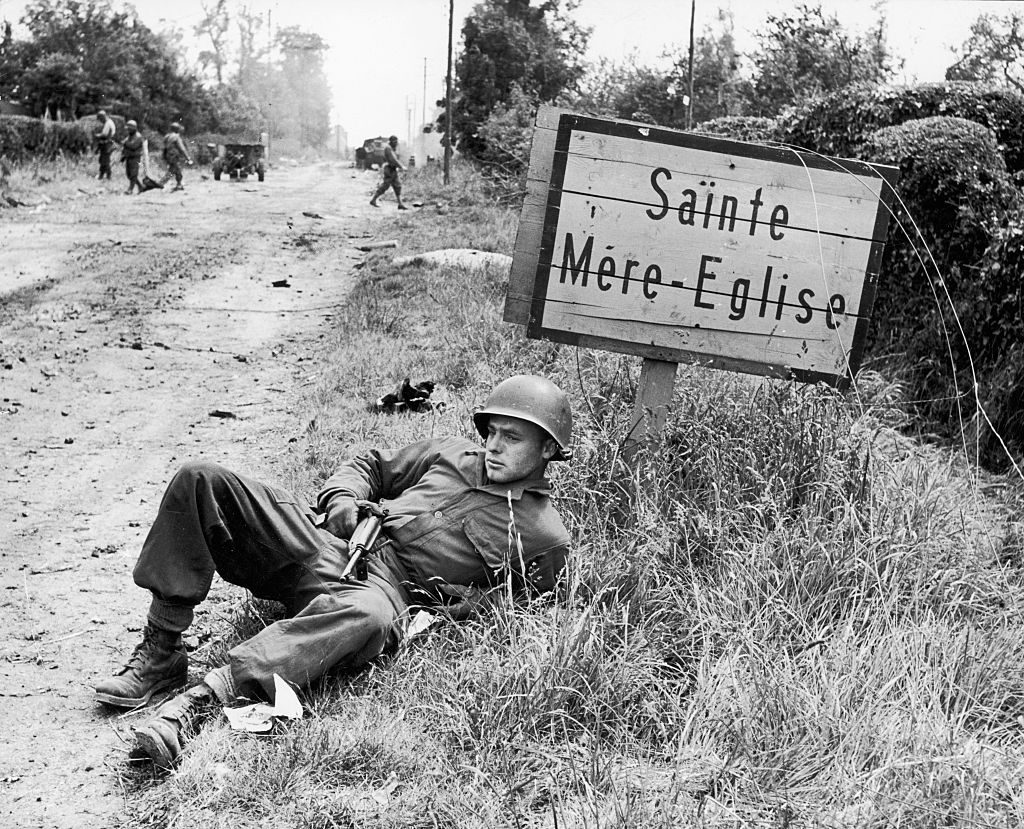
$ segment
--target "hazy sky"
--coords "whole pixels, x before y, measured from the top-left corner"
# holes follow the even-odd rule
[[[332,121],[346,128],[352,146],[368,136],[394,133],[403,138],[422,121],[425,100],[428,106],[444,94],[449,0],[245,0],[253,10],[269,16],[273,28],[296,24],[322,35],[332,46],[326,56],[326,71],[335,97]],[[946,66],[952,62],[950,48],[964,42],[970,25],[980,13],[1024,13],[1024,2],[1001,2],[974,0],[889,0],[884,5],[891,49],[906,61],[904,81],[941,80]],[[590,55],[620,58],[635,50],[645,62],[655,62],[667,45],[687,43],[690,12],[688,0],[582,0],[576,16],[582,24],[593,27]],[[763,27],[766,15],[794,9],[796,0],[697,0],[696,31],[714,22],[719,6],[733,11],[740,51],[753,47],[753,33]],[[200,0],[138,0],[134,4],[147,25],[158,30],[170,23],[190,34],[201,13]],[[877,16],[869,0],[820,0],[825,11],[834,13],[848,30],[861,31],[873,24]],[[454,0],[456,49],[462,22],[477,0]],[[17,18],[24,6],[25,0],[0,0],[0,17]]]

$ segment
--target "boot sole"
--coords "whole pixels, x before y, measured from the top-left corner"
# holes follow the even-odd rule
[[[148,730],[144,728],[135,732],[136,742],[135,748],[132,752],[132,757],[136,759],[149,758],[159,769],[168,770],[173,768],[176,757],[172,756],[161,739]]]
[[[129,709],[147,705],[152,697],[156,694],[166,690],[171,690],[186,685],[187,675],[164,680],[155,684],[149,692],[143,696],[135,698],[127,697],[122,697],[100,692],[95,692],[95,699],[99,702],[115,707]]]

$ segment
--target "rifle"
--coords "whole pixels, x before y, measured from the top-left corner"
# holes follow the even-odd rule
[[[340,577],[341,581],[348,581],[354,569],[358,580],[365,581],[367,577],[367,565],[366,556],[370,554],[382,528],[383,519],[388,515],[388,511],[377,503],[357,499],[356,504],[362,517],[349,540],[349,560]]]

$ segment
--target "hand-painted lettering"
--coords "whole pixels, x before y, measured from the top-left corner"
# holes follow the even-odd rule
[[[623,275],[622,290],[622,294],[627,294],[630,278],[630,274],[635,267],[639,266],[639,261],[630,259],[626,260],[626,267]]]
[[[776,236],[776,227],[787,227],[789,214],[788,209],[784,204],[778,204],[772,211],[769,226],[769,234],[772,239],[777,241],[783,239],[784,235],[781,231]]]
[[[669,203],[668,196],[658,183],[658,177],[663,175],[666,180],[671,180],[672,176],[670,171],[662,167],[658,167],[653,170],[650,177],[651,187],[659,194],[661,201],[661,211],[656,213],[650,209],[646,209],[646,214],[653,220],[657,221],[665,217],[669,211]]]
[[[580,279],[581,287],[586,287],[594,243],[594,237],[589,235],[578,260],[575,255],[574,236],[570,233],[566,233],[561,268],[560,282],[565,283],[568,270],[571,275],[571,284],[576,285],[577,279]]]
[[[597,282],[598,286],[601,291],[607,291],[611,289],[612,285],[605,282],[605,277],[614,277],[616,272],[615,265],[615,261],[610,255],[602,258],[599,264],[597,274]]]
[[[644,277],[643,292],[645,297],[652,300],[657,297],[658,291],[653,289],[651,285],[661,285],[662,275],[660,267],[657,264],[653,263],[645,269]]]
[[[826,313],[826,324],[828,328],[834,330],[839,327],[840,323],[837,317],[845,314],[845,297],[841,294],[834,294],[830,297]]]
[[[702,255],[698,276],[696,292],[694,303],[695,307],[709,309],[713,309],[715,306],[713,302],[706,302],[702,301],[702,295],[705,281],[712,281],[716,279],[716,275],[706,270],[707,263],[712,262],[721,263],[722,259],[716,256]]]

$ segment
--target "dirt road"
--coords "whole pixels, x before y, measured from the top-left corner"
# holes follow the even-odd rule
[[[302,435],[304,419],[292,408],[318,369],[311,359],[353,280],[353,264],[364,257],[352,247],[373,231],[381,214],[366,205],[374,175],[339,165],[273,169],[263,184],[203,181],[190,170],[186,193],[153,192],[130,198],[119,195],[121,182],[33,210],[0,211],[0,587],[0,617],[4,629],[0,655],[0,825],[23,827],[115,827],[124,801],[114,770],[127,756],[123,741],[136,717],[113,717],[92,701],[91,682],[109,673],[137,641],[147,597],[131,583],[131,568],[164,486],[181,461],[202,455],[257,475],[269,476]]]

